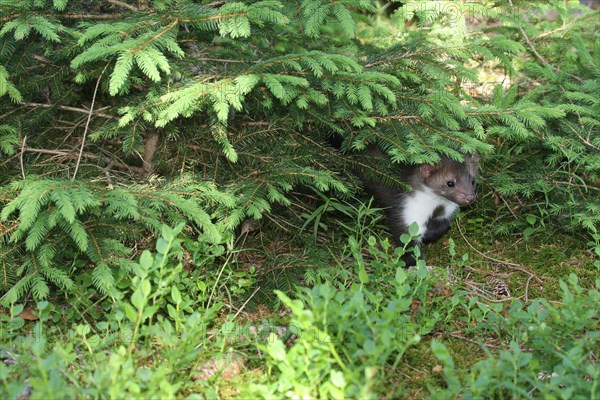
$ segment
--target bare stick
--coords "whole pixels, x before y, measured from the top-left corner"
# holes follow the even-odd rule
[[[519,219],[518,218],[512,209],[509,205],[505,198],[501,195],[497,193],[495,193],[503,202],[509,211],[515,219]]]
[[[73,157],[74,155],[75,154],[69,152],[69,151],[58,150],[40,149],[28,147],[23,147],[21,151],[30,152],[44,154],[55,155],[60,156]],[[86,159],[87,158],[96,159],[100,158],[99,156],[90,154],[85,154]]]
[[[138,11],[137,7],[134,6],[117,0],[106,0],[110,3],[116,6],[122,7],[128,9],[132,11]]]
[[[261,288],[260,286],[258,287],[257,287],[248,299],[244,302],[240,308],[236,313],[233,318],[232,321],[236,319],[237,315],[238,316],[248,303]]]
[[[222,62],[225,63],[238,63],[245,64],[254,63],[254,61],[235,60],[233,59],[222,59],[212,58],[203,57],[199,58],[195,58],[195,60],[200,61]]]
[[[79,168],[88,130],[92,115],[98,88],[102,77],[107,68],[109,64],[107,63],[97,80],[92,99],[83,135],[82,140],[75,168],[71,181],[75,180]]]
[[[72,111],[82,113],[89,114],[90,110],[86,109],[67,106],[58,106],[58,108],[69,111]],[[37,103],[24,103],[21,105],[28,107],[35,107],[50,108],[55,106],[51,104]],[[94,115],[108,119],[117,119],[113,116],[108,114],[101,113],[100,110],[93,112]],[[109,107],[105,107],[101,109],[105,109]]]
[[[481,343],[460,335],[457,333],[451,333],[450,336],[451,336],[458,339],[464,340],[473,344],[480,345]],[[484,346],[489,347],[495,348],[499,348],[499,346],[491,344],[483,343]]]
[[[527,302],[528,302],[529,294],[528,296],[530,282],[531,280],[534,276],[532,275],[531,274],[526,283],[524,297],[524,301]]]
[[[46,154],[65,157],[63,158],[68,159],[72,159],[77,158],[76,154],[68,151],[59,150],[41,149],[34,148],[28,147],[24,147],[23,150],[25,152],[31,152],[35,153]],[[108,170],[113,168],[118,170],[125,171],[136,174],[141,175],[147,172],[141,167],[132,166],[124,163],[111,160],[104,169]],[[84,153],[80,156],[83,158],[92,159],[100,159],[101,157],[95,154],[89,153]]]
[[[27,135],[25,135],[22,141],[21,147],[20,158],[19,156],[20,167],[21,171],[22,179],[25,179],[25,173],[24,169],[23,158],[24,150],[27,138]]]

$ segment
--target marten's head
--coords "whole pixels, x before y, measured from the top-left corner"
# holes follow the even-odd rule
[[[429,165],[425,164],[420,166],[420,170],[423,184],[440,196],[444,197],[453,202],[460,205],[468,205],[473,203],[476,198],[476,188],[479,165],[479,157],[475,154],[466,154],[462,163],[453,160],[447,157],[443,156],[440,162],[434,165]]]

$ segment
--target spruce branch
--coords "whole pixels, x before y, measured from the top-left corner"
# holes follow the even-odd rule
[[[522,26],[523,25],[519,25],[519,29],[525,41],[534,55],[540,62],[543,65],[555,71],[556,72],[560,72],[560,69],[552,65],[539,53],[530,39],[528,35]],[[574,75],[567,73],[567,75],[583,84],[584,80],[583,79]],[[511,7],[515,8],[514,7],[512,0],[508,0]]]
[[[539,34],[534,39],[540,39],[557,34],[558,33],[567,31],[571,30],[579,24],[588,20],[594,21],[597,17],[597,15],[592,13],[586,13],[575,16],[568,22],[563,23],[563,25],[555,29],[546,31]]]
[[[177,18],[152,37],[138,47],[129,51],[129,53],[134,54],[139,53],[143,49],[147,48],[150,44],[156,41],[176,27],[177,27],[179,23],[179,19]]]
[[[87,20],[116,20],[124,18],[126,16],[123,14],[102,14],[80,13],[41,13],[40,16],[58,19]],[[6,16],[0,17],[0,22],[6,22],[24,16],[20,13],[15,13]]]
[[[211,21],[218,21],[238,18],[239,17],[248,17],[248,12],[235,12],[233,13],[209,16],[207,17],[188,19],[183,18],[181,21],[183,23],[197,23]]]

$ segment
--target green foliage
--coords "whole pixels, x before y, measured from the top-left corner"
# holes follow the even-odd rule
[[[49,282],[68,291],[73,287],[72,276],[79,270],[88,270],[88,262],[94,267],[86,272],[91,274],[93,284],[101,293],[115,295],[115,281],[132,267],[128,257],[131,253],[131,240],[142,237],[145,232],[158,232],[163,220],[174,223],[185,222],[192,224],[201,236],[209,243],[219,243],[229,232],[223,223],[214,223],[225,209],[232,208],[236,202],[229,194],[218,191],[212,184],[206,183],[163,185],[161,189],[145,185],[131,186],[126,189],[105,187],[90,183],[32,179],[16,182],[2,191],[3,198],[9,199],[0,216],[6,227],[2,232],[1,251],[5,257],[11,257],[12,262],[2,264],[3,275],[11,278],[3,284],[5,304],[17,302],[31,289],[36,299],[45,299],[49,294]]]
[[[514,301],[505,315],[501,304],[486,304],[462,291],[448,290],[446,278],[440,271],[430,272],[422,264],[410,272],[397,266],[403,251],[369,237],[361,247],[353,238],[349,242],[349,256],[337,267],[348,271],[331,281],[298,290],[294,297],[278,292],[279,299],[292,313],[288,328],[298,337],[289,348],[279,338],[272,336],[259,347],[267,362],[266,377],[243,383],[240,395],[264,398],[306,396],[328,398],[353,398],[408,397],[409,384],[396,372],[407,364],[407,352],[432,339],[432,351],[442,365],[447,388],[432,387],[431,398],[534,397],[591,398],[599,370],[592,360],[599,334],[597,309],[599,281],[594,289],[583,289],[574,276],[562,284],[561,305],[543,300],[528,302]],[[27,322],[20,317],[24,304],[12,304],[7,315],[0,314],[10,351],[0,353],[5,362],[0,363],[0,384],[4,395],[15,398],[26,391],[36,398],[58,393],[66,397],[97,396],[182,396],[197,393],[205,397],[217,396],[218,380],[190,380],[194,367],[209,358],[224,356],[233,346],[255,352],[246,339],[234,335],[240,327],[230,318],[220,327],[225,288],[235,295],[240,277],[224,272],[215,280],[214,269],[208,268],[228,252],[223,246],[207,243],[203,237],[194,242],[181,236],[182,225],[172,230],[163,226],[154,251],[145,251],[118,283],[120,295],[115,299],[105,298],[98,301],[99,314],[90,307],[83,321],[68,315],[71,310],[41,300],[36,307],[37,323]],[[483,333],[493,336],[502,349],[493,353],[484,352],[472,370],[462,370],[446,344],[446,333],[458,328],[477,337]],[[176,257],[183,249],[198,255],[208,255],[207,245],[214,251],[211,257],[194,258],[194,270],[185,269]],[[29,335],[23,335],[25,324],[36,324]],[[67,319],[67,328],[56,326],[60,319]]]
[[[506,332],[508,341],[497,354],[486,354],[486,358],[474,364],[470,372],[466,373],[457,368],[448,350],[441,342],[432,341],[432,351],[444,366],[444,374],[448,388],[441,393],[436,391],[435,398],[454,398],[458,395],[464,399],[487,398],[534,398],[589,399],[597,397],[600,369],[593,358],[600,336],[600,322],[595,304],[600,300],[600,281],[596,281],[595,289],[586,290],[580,286],[576,277],[571,275],[568,283],[561,281],[562,303],[559,308],[545,300],[536,300],[526,306],[518,301],[511,305],[506,318],[487,319],[487,323],[497,324],[495,328]]]
[[[289,329],[299,337],[288,351],[280,339],[272,337],[267,345],[260,347],[266,354],[272,380],[269,384],[252,387],[253,394],[268,398],[290,397],[306,398],[377,398],[398,366],[407,348],[419,342],[422,335],[428,335],[439,320],[439,313],[428,313],[428,308],[441,299],[428,294],[432,286],[440,283],[439,278],[431,277],[421,260],[417,270],[408,272],[397,265],[404,252],[401,248],[394,250],[387,241],[379,243],[372,236],[368,242],[367,250],[371,258],[369,262],[364,261],[358,241],[351,238],[349,244],[355,263],[355,275],[345,281],[321,283],[312,288],[300,289],[295,300],[281,292],[276,293],[280,300],[292,313]],[[430,304],[416,313],[410,313],[413,301],[426,301]],[[376,272],[372,277],[367,274],[365,263]]]
[[[0,65],[0,97],[1,97],[7,94],[14,103],[19,103],[22,101],[22,97],[20,93],[16,87],[9,81],[9,76],[8,72],[4,66]]]
[[[259,346],[267,357],[269,382],[252,386],[246,395],[274,398],[314,397],[323,398],[403,398],[413,395],[405,385],[411,385],[410,376],[406,381],[396,375],[399,366],[411,365],[406,354],[421,342],[431,342],[431,351],[438,361],[446,386],[442,389],[435,378],[427,383],[430,388],[430,398],[440,399],[461,397],[470,398],[594,398],[599,372],[594,356],[600,334],[597,307],[600,284],[597,280],[594,288],[584,290],[574,275],[560,284],[562,296],[559,303],[537,298],[525,304],[516,298],[506,307],[499,303],[489,304],[461,289],[455,275],[450,286],[439,269],[430,272],[422,264],[410,272],[398,267],[402,249],[392,250],[386,242],[378,243],[371,237],[362,249],[354,238],[349,241],[350,257],[338,268],[351,270],[349,276],[340,272],[335,279],[296,291],[294,297],[278,292],[279,300],[293,313],[288,328],[299,337],[288,348],[280,338],[271,337],[268,344]],[[485,338],[496,345],[489,347],[483,343],[475,346],[476,358],[470,356],[465,367],[458,364],[447,344],[456,332],[479,341]],[[427,357],[425,347],[416,350],[419,358]]]
[[[2,332],[4,343],[10,344],[0,354],[5,362],[0,363],[0,392],[6,398],[16,398],[27,392],[32,398],[63,397],[154,397],[173,397],[177,394],[193,392],[210,393],[208,389],[190,379],[194,372],[189,369],[226,346],[231,337],[218,334],[209,339],[209,331],[213,330],[216,316],[223,304],[224,297],[214,291],[219,287],[238,287],[234,279],[223,276],[221,282],[214,282],[213,286],[199,290],[197,283],[208,283],[212,272],[203,268],[211,264],[217,256],[194,260],[197,271],[186,272],[175,256],[182,251],[181,226],[173,229],[163,226],[154,252],[145,251],[118,283],[120,290],[117,298],[100,301],[101,313],[94,317],[90,315],[79,323],[61,308],[43,301],[37,303],[36,315],[39,319],[30,334],[22,334],[24,320],[18,316],[23,310],[23,304],[11,306],[9,316],[0,314],[8,329]],[[55,322],[64,317],[68,322],[67,329],[57,327]],[[206,241],[201,237],[195,245],[200,246]],[[223,244],[217,245],[212,247],[221,249],[220,254],[224,252]],[[194,279],[185,279],[188,273],[194,273]]]
[[[0,31],[0,93],[26,105],[15,112],[7,102],[0,109],[6,120],[0,133],[0,151],[13,155],[16,141],[28,138],[22,166],[31,174],[50,171],[62,178],[75,161],[89,177],[114,173],[115,158],[124,159],[119,168],[127,168],[136,154],[151,152],[153,171],[172,178],[177,170],[206,176],[246,198],[245,203],[228,222],[233,226],[247,215],[258,219],[276,203],[290,205],[287,193],[299,185],[345,193],[348,187],[339,181],[339,171],[362,170],[365,176],[396,184],[386,165],[375,165],[359,153],[370,143],[378,143],[394,163],[436,162],[441,152],[459,160],[462,152],[497,153],[487,164],[489,191],[506,199],[528,197],[527,213],[592,233],[597,230],[597,120],[597,48],[589,37],[596,27],[593,13],[584,12],[555,34],[553,30],[560,22],[537,21],[549,9],[541,4],[434,2],[418,0],[406,2],[389,16],[372,1],[347,1],[340,3],[318,0],[205,3],[183,0],[156,1],[140,8],[117,4],[105,7],[81,0],[68,2],[3,2],[3,25]],[[103,150],[82,153],[85,164],[73,154],[86,106],[93,99],[97,111],[90,114],[88,142],[83,146]],[[510,77],[511,88],[479,86],[481,66]],[[38,168],[34,149],[67,155],[59,164]],[[345,157],[320,144],[334,131],[342,137]],[[502,20],[502,25],[481,35],[468,33],[489,18]],[[573,7],[554,1],[552,5],[566,22],[573,14]],[[161,145],[156,153],[146,147],[148,136],[158,134]],[[13,179],[20,168],[16,158],[2,166]],[[496,224],[500,232],[510,231],[514,225]],[[561,51],[565,39],[571,43],[573,51]]]
[[[93,2],[86,0],[0,0],[0,154],[7,156],[0,161],[0,276],[2,333],[10,345],[0,350],[0,379],[3,397],[147,397],[220,396],[220,377],[192,381],[193,368],[202,361],[228,353],[235,340],[215,332],[234,325],[253,295],[273,287],[260,282],[248,298],[247,289],[275,269],[308,264],[318,267],[307,271],[292,268],[273,279],[286,285],[277,297],[292,312],[291,325],[302,333],[288,350],[279,338],[259,345],[261,360],[247,340],[240,340],[259,370],[266,360],[268,370],[245,393],[266,397],[385,398],[413,397],[399,368],[435,334],[432,350],[443,365],[447,388],[433,397],[589,397],[597,391],[598,370],[589,355],[597,338],[597,289],[586,292],[572,279],[564,288],[563,307],[543,300],[513,303],[505,318],[502,304],[487,304],[466,293],[448,288],[443,273],[429,273],[421,261],[415,271],[401,270],[400,256],[407,250],[370,238],[375,222],[372,209],[359,206],[352,197],[352,170],[393,185],[398,183],[395,164],[436,162],[442,153],[459,160],[464,152],[476,151],[484,155],[482,197],[472,232],[519,233],[526,239],[566,228],[588,242],[593,255],[600,256],[598,195],[600,131],[598,14],[576,6],[574,1],[405,1],[393,11],[373,0],[321,0]],[[262,244],[272,258],[237,266],[232,248],[235,229],[247,218],[259,219],[282,210],[288,219],[286,237],[302,254],[282,254],[279,247]],[[446,333],[458,332],[482,341],[491,337],[501,348],[467,370],[454,358]],[[318,249],[324,235],[350,235],[349,245]],[[457,258],[455,243],[450,241],[450,265],[467,268],[470,257]],[[376,143],[389,157],[377,162],[363,150]],[[305,204],[297,190],[318,194],[322,205]],[[25,319],[31,299],[37,303],[35,328]],[[341,152],[324,143],[333,133],[341,137]],[[315,288],[293,289],[299,281]],[[312,242],[303,235],[302,228],[312,231]],[[557,19],[546,18],[549,10],[557,11]],[[486,72],[496,83],[484,85]],[[154,252],[147,249],[160,233]]]
[[[321,230],[326,231],[332,229],[342,228],[346,236],[355,236],[362,238],[371,236],[378,221],[382,219],[381,209],[372,207],[372,201],[366,204],[359,202],[358,206],[346,201],[333,197],[329,197],[321,192],[316,192],[316,195],[324,202],[309,214],[303,214],[304,223],[301,230],[302,231],[312,225],[312,232],[315,243]],[[335,222],[335,226],[331,228],[324,222],[328,220]],[[332,214],[336,213],[341,216],[335,219]]]
[[[19,142],[17,134],[17,129],[9,125],[4,125],[0,125],[0,151],[6,155],[10,156],[15,154],[15,148]]]
[[[600,108],[600,48],[595,39],[598,28],[598,13],[583,12],[573,3],[552,2],[551,6],[538,6],[539,13],[514,12],[504,17],[512,25],[506,24],[501,30],[521,36],[524,41],[529,40],[528,48],[529,56],[523,59],[521,69],[524,76],[515,78],[514,91],[525,89],[528,93],[523,99],[545,107],[554,106],[561,112],[560,118],[551,119],[534,137],[522,136],[510,136],[498,146],[490,167],[488,182],[498,196],[505,199],[522,198],[518,216],[535,215],[546,228],[555,227],[586,231],[594,237],[598,233],[600,218],[598,182],[600,175]],[[516,225],[524,229],[531,219],[522,218],[511,225],[500,222],[497,227],[499,232],[506,233]],[[552,9],[558,12],[556,21],[547,21],[542,17]],[[549,117],[536,108],[534,119]]]

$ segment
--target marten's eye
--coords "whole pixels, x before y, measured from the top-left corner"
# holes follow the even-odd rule
[[[472,185],[475,185],[476,184],[476,180],[474,179],[472,179]]]
[[[455,182],[453,181],[447,181],[447,186],[451,188],[455,186]]]

